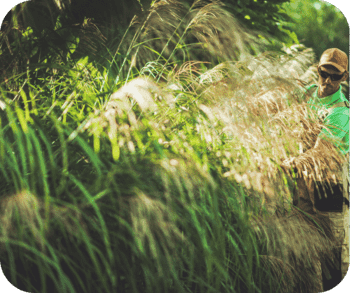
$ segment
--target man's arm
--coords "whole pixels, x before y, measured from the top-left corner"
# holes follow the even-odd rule
[[[304,175],[308,175],[313,174],[315,179],[322,180],[328,175],[332,176],[333,173],[335,177],[340,170],[341,170],[344,157],[340,153],[338,148],[331,142],[320,137],[318,137],[314,147],[302,154],[297,157],[293,157],[284,161],[281,165],[282,168],[289,173],[290,173],[293,168],[293,171],[300,177]]]

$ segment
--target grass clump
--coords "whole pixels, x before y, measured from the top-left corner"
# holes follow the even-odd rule
[[[254,34],[246,31],[215,2],[199,3],[186,10],[176,1],[159,2],[136,27],[131,42],[127,34],[106,67],[96,65],[85,58],[65,69],[51,71],[39,81],[26,77],[17,89],[1,84],[5,108],[1,113],[0,135],[1,207],[0,257],[4,272],[12,283],[23,290],[34,292],[196,292],[307,292],[318,287],[316,259],[325,261],[325,257],[333,247],[332,236],[323,218],[309,218],[291,206],[291,195],[295,187],[292,177],[282,172],[280,165],[286,158],[296,155],[311,147],[310,137],[316,137],[320,126],[314,118],[303,113],[303,88],[298,80],[315,78],[308,70],[313,63],[313,53],[308,49],[296,46],[288,53],[268,53],[263,51],[264,45]],[[340,162],[343,157],[333,151],[332,156]],[[304,121],[304,127],[296,130],[299,120]],[[196,56],[209,57],[204,61],[196,61]],[[324,166],[326,159],[320,157],[320,166]]]

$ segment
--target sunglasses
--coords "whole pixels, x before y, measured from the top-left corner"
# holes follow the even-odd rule
[[[339,75],[337,74],[330,74],[326,72],[321,70],[320,68],[319,71],[319,72],[322,78],[327,79],[329,77],[330,77],[332,81],[338,81],[343,78],[344,74]]]

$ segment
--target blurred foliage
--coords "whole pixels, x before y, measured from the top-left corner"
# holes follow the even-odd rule
[[[161,0],[140,0],[120,1],[102,0],[98,1],[68,0],[33,0],[16,5],[5,18],[0,30],[0,82],[5,81],[14,90],[19,90],[25,79],[34,77],[37,84],[52,72],[60,73],[66,65],[70,68],[86,56],[101,71],[107,69],[114,72],[113,82],[120,73],[123,66],[129,63],[142,42],[157,51],[156,46],[163,46],[163,40],[150,39],[141,41],[136,31],[146,23],[149,11],[161,5]],[[333,6],[323,1],[281,0],[266,1],[260,0],[221,0],[226,10],[248,28],[258,32],[261,39],[271,45],[267,49],[274,51],[281,49],[281,41],[288,47],[300,41],[307,47],[313,48],[318,58],[325,49],[335,46],[347,52],[349,30],[345,17]],[[218,58],[212,58],[195,44],[201,41],[193,35],[186,39],[179,35],[178,53],[173,54],[175,60],[183,57],[181,46],[193,45],[185,50],[191,50],[192,59],[210,61],[212,66],[223,61]],[[188,7],[188,12],[184,11],[184,19],[194,11],[200,2],[193,0],[172,0],[168,3],[182,3]],[[220,42],[228,48],[231,44],[226,44],[227,32],[223,33],[217,30],[216,33],[223,35]],[[134,69],[140,70],[144,65],[143,61],[135,63]],[[177,43],[169,40],[165,40],[170,47]],[[216,1],[201,1],[201,3],[220,3]],[[256,50],[251,46],[250,53],[255,54]],[[122,75],[130,75],[128,70]]]
[[[240,0],[221,0],[221,2],[225,4],[225,8],[228,12],[232,13],[237,20],[247,28],[266,33],[275,38],[287,42],[293,40],[291,33],[282,27],[281,23],[289,20],[289,17],[282,8],[282,4],[291,1],[289,0],[271,0],[267,1],[263,0],[250,0],[246,1]],[[193,5],[197,0],[182,0],[180,1],[188,4],[189,5]]]
[[[275,38],[285,42],[294,41],[294,37],[291,32],[283,28],[282,23],[291,19],[289,17],[282,8],[282,4],[289,2],[289,0],[271,0],[267,1],[263,0],[250,0],[246,1],[240,0],[223,0],[229,12],[230,12],[243,24],[248,28],[266,33]]]
[[[345,52],[348,52],[349,48],[349,25],[343,14],[334,6],[324,1],[314,0],[292,0],[289,2],[284,4],[283,7],[291,18],[293,22],[286,26],[296,33],[301,43],[302,43],[307,47],[312,47],[318,60],[324,50],[335,47],[340,49]]]
[[[3,75],[6,70],[29,63],[41,63],[49,57],[48,63],[52,63],[50,58],[58,58],[62,61],[66,60],[67,54],[75,53],[72,57],[80,58],[88,55],[91,60],[96,59],[102,60],[110,57],[107,48],[111,49],[118,46],[134,17],[138,16],[138,23],[142,23],[142,17],[150,7],[158,4],[160,0],[137,0],[121,1],[101,0],[97,1],[69,0],[52,1],[48,0],[32,0],[18,5],[11,10],[5,18],[1,28],[1,60],[0,64]],[[288,46],[294,43],[299,43],[298,38],[306,46],[314,49],[317,57],[327,48],[335,46],[347,52],[349,30],[347,22],[342,13],[333,6],[325,2],[317,0],[272,0],[268,1],[260,0],[243,1],[239,0],[221,0],[227,10],[231,13],[244,25],[249,28],[271,36],[270,42],[274,43],[273,38],[283,42]],[[179,1],[190,6],[199,1],[193,0],[181,0]],[[13,59],[21,59],[23,64],[15,64]],[[30,38],[30,42],[26,41]]]
[[[126,1],[96,0],[89,1],[79,0],[61,0],[57,1],[47,0],[33,0],[16,5],[7,15],[1,27],[0,48],[1,52],[0,65],[1,74],[5,80],[16,72],[23,72],[26,67],[40,63],[61,65],[71,57],[73,61],[89,55],[89,60],[96,60],[100,63],[112,58],[110,52],[115,52],[121,43],[126,32],[143,23],[144,17],[147,17],[147,10],[161,2],[157,0],[130,0]],[[287,21],[288,17],[281,8],[281,4],[289,0],[262,1],[258,0],[251,1],[229,0],[224,0],[225,8],[237,18],[241,23],[250,28],[288,43],[295,42],[295,36],[290,32],[282,28],[281,21]],[[199,5],[199,1],[187,0],[181,0],[178,2],[195,7]],[[204,1],[208,3],[217,1]],[[268,37],[264,39],[271,41]]]

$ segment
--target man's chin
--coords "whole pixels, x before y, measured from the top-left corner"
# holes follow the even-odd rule
[[[319,94],[324,97],[330,96],[330,95],[334,94],[337,90],[333,88],[329,87],[322,89],[320,89]]]
[[[325,87],[321,87],[319,91],[319,94],[323,97],[328,96],[330,91],[330,89]]]

